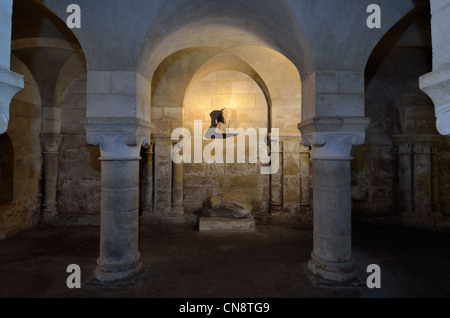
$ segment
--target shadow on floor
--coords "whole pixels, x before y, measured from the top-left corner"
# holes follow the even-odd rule
[[[365,281],[368,275],[365,271],[369,264],[379,264],[382,270],[382,287],[379,291],[365,288],[322,288],[314,286],[302,268],[302,263],[306,263],[312,250],[312,231],[294,226],[272,226],[258,226],[256,233],[226,234],[202,233],[181,227],[141,227],[140,248],[144,269],[139,281],[133,288],[116,289],[85,286],[76,290],[69,290],[66,285],[66,280],[69,275],[66,271],[68,265],[75,264],[81,266],[83,283],[91,279],[99,249],[99,227],[44,227],[32,230],[10,239],[0,242],[0,297],[30,297],[49,298],[58,297],[81,298],[88,297],[159,298],[339,298],[450,297],[450,234],[417,230],[384,228],[372,229],[362,228],[354,229],[354,256],[361,279]]]

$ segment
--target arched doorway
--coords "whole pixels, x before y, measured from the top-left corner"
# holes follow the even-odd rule
[[[438,185],[448,183],[448,170],[440,163],[448,157],[448,143],[436,130],[433,102],[420,90],[418,79],[421,75],[430,72],[432,67],[431,52],[430,5],[424,5],[411,12],[392,28],[379,43],[371,55],[366,68],[366,115],[372,119],[367,131],[367,145],[354,149],[353,180],[353,206],[355,219],[373,222],[383,222],[410,226],[431,227],[443,223],[448,212],[445,192],[449,190]]]

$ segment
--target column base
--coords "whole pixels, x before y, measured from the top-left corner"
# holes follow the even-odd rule
[[[311,259],[308,264],[308,270],[315,276],[332,284],[353,283],[358,282],[358,277],[355,266],[353,261],[346,263],[334,263],[323,260],[318,257],[313,253],[311,255]]]
[[[185,209],[183,205],[172,205],[171,212],[174,213],[182,215],[185,213]]]
[[[43,204],[41,210],[42,220],[44,223],[45,224],[51,224],[55,222],[57,218],[58,214],[58,209],[56,204]]]
[[[154,205],[144,205],[143,211],[143,215],[145,213],[153,213],[154,211]]]
[[[402,222],[401,222],[403,226],[410,227],[422,228],[431,229],[435,226],[435,221],[436,220],[431,217],[419,217],[415,214],[402,214]]]
[[[302,212],[306,212],[308,215],[312,215],[312,213],[311,204],[307,203],[301,203],[300,205],[300,209]]]
[[[138,259],[140,259],[140,253],[136,257],[131,260],[128,260],[124,262],[109,262],[101,261],[99,257],[98,261],[98,265],[94,271],[94,277],[98,282],[107,284],[108,283],[119,282],[129,280],[133,278],[141,272],[142,266],[142,262]]]
[[[277,204],[270,203],[270,214],[273,215],[281,215],[283,212],[283,205]]]

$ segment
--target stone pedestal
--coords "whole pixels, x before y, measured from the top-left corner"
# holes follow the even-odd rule
[[[170,138],[166,136],[152,136],[152,138],[155,142],[155,156],[154,154],[155,169],[154,182],[155,186],[154,207],[154,214],[160,217],[167,217],[171,214],[172,206],[172,185],[173,179],[172,175],[173,171],[172,150],[172,142]]]
[[[87,132],[88,144],[100,146],[102,167],[101,176],[101,219],[100,256],[97,261],[98,265],[94,272],[94,278],[103,283],[110,283],[130,279],[138,273],[141,267],[140,256],[138,248],[139,212],[139,163],[141,146],[148,146],[150,139],[150,124],[134,118],[91,118],[82,120]]]
[[[53,222],[58,215],[57,196],[58,171],[59,161],[59,153],[63,138],[63,135],[59,134],[42,134],[41,139],[43,146],[43,191],[42,208],[41,212],[43,221],[48,224]]]
[[[314,196],[313,205],[314,239],[314,247],[308,267],[312,274],[321,279],[338,283],[351,282],[358,278],[352,256],[351,223],[351,150],[353,145],[363,145],[365,138],[365,132],[370,120],[363,118],[317,118],[299,125],[303,138],[304,145],[312,147],[313,162],[314,166],[313,173],[314,180],[313,184]]]
[[[255,220],[253,216],[247,219],[237,219],[217,218],[213,218],[203,217],[200,219],[199,228],[200,232],[254,232],[256,228],[255,225]]]

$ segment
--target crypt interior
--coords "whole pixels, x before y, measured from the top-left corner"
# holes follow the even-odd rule
[[[372,294],[361,286],[368,265],[379,262],[385,273],[386,290],[381,289],[379,296],[449,297],[450,230],[450,38],[447,33],[450,19],[449,0],[380,0],[382,28],[373,30],[366,26],[368,1],[294,0],[148,0],[134,1],[4,0],[0,6],[0,55],[0,224],[0,297],[116,296],[175,297],[359,297]],[[249,206],[250,220],[206,218],[205,205],[214,206],[217,200],[234,211]],[[84,294],[66,289],[66,267],[77,263],[83,268]],[[229,121],[234,128],[257,131],[256,140],[244,133],[219,138],[214,126]],[[76,2],[81,9],[81,28],[69,28],[67,6]],[[198,148],[216,159],[195,161]],[[179,150],[190,162],[175,163],[172,155]],[[180,144],[182,128],[192,134]],[[241,151],[245,161],[235,160]]]

